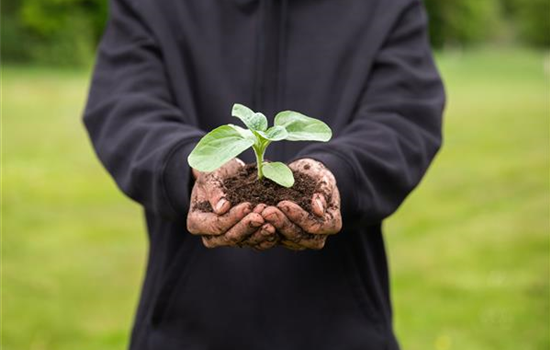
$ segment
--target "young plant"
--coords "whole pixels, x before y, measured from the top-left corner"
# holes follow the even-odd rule
[[[282,111],[275,116],[274,125],[268,129],[268,121],[264,114],[256,112],[241,104],[234,104],[231,115],[240,119],[248,129],[231,124],[221,126],[211,131],[201,139],[188,157],[188,164],[199,171],[208,172],[214,171],[247,149],[252,147],[256,156],[258,176],[259,180],[265,177],[284,187],[291,187],[294,183],[294,178],[291,170],[283,162],[264,162],[264,153],[271,142],[284,140],[291,141],[318,141],[327,142],[332,138],[332,132],[330,127],[321,121],[293,111]]]

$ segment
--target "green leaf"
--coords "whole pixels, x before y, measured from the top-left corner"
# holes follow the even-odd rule
[[[331,139],[332,135],[332,132],[329,126],[320,120],[306,116],[300,113],[292,111],[284,111],[277,114],[273,123],[277,126],[282,126],[287,130],[288,135],[285,140],[294,141],[321,141],[325,142]]]
[[[280,185],[288,188],[292,187],[294,183],[294,179],[293,174],[289,167],[283,163],[279,162],[273,162],[267,163],[267,162],[263,164],[262,169],[264,176],[270,179]]]
[[[255,140],[243,137],[240,132],[230,125],[223,125],[213,130],[207,134],[201,139],[188,157],[188,162],[190,166],[200,171],[207,172],[213,171],[220,167],[253,145]]]
[[[244,138],[250,139],[254,141],[256,141],[256,137],[253,132],[249,130],[233,124],[227,124],[231,127],[238,131],[240,135]]]
[[[287,130],[284,127],[280,126],[274,126],[265,131],[258,131],[258,135],[259,134],[266,139],[272,141],[278,141],[287,138],[288,134]]]
[[[232,116],[239,118],[250,130],[259,131],[265,131],[268,126],[268,122],[266,117],[261,113],[256,113],[247,107],[241,104],[234,104],[232,111]]]

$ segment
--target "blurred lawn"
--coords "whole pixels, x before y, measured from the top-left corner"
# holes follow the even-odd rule
[[[445,145],[422,185],[386,225],[393,280],[396,328],[404,350],[486,350],[549,349],[549,119],[550,113],[548,75],[544,75],[544,54],[528,51],[486,49],[462,54],[445,53],[439,56],[439,64],[446,81],[449,99],[445,123]],[[139,207],[122,196],[94,157],[80,119],[88,84],[88,72],[9,66],[3,68],[3,311],[3,350],[54,350],[123,349],[126,345],[140,286],[146,255],[146,237]]]

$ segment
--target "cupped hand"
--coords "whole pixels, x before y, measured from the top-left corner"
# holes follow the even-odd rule
[[[192,191],[190,208],[187,219],[187,228],[190,233],[202,236],[203,244],[209,248],[224,246],[249,246],[257,250],[268,249],[276,244],[275,228],[270,224],[265,223],[261,213],[266,205],[260,205],[255,208],[249,203],[243,203],[233,206],[226,198],[223,185],[223,180],[238,173],[245,164],[239,159],[234,159],[217,170],[209,173],[203,173],[193,170],[196,181]],[[205,210],[199,205],[206,202],[210,204],[212,211]]]
[[[280,245],[294,250],[313,249],[320,249],[324,247],[328,235],[336,234],[341,230],[342,224],[340,209],[340,196],[334,176],[323,164],[312,159],[305,158],[297,160],[289,165],[291,169],[305,173],[316,181],[316,186],[311,202],[312,213],[309,213],[292,201],[282,201],[276,206],[266,207],[262,212],[263,219],[275,227],[281,236]]]

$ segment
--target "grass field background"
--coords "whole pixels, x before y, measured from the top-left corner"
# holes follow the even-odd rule
[[[546,350],[550,347],[549,292],[549,204],[550,58],[543,53],[518,49],[483,49],[466,52],[448,52],[438,55],[438,62],[446,83],[449,100],[445,120],[445,144],[423,182],[385,226],[391,267],[396,330],[404,350],[518,350]],[[99,350],[122,349],[126,347],[145,265],[146,243],[144,223],[138,206],[122,196],[94,156],[80,118],[87,91],[89,72],[28,67],[7,66],[2,69],[3,242],[2,247],[2,350]]]

